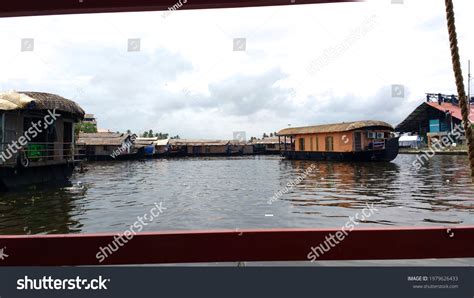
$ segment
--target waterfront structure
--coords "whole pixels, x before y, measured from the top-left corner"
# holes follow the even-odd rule
[[[169,150],[170,144],[170,139],[166,138],[168,139],[158,139],[158,140],[154,142],[155,146],[155,151],[158,156],[162,156],[166,154]]]
[[[39,92],[20,92],[12,91],[10,92],[0,93],[0,149],[1,153],[0,164],[0,189],[7,189],[19,187],[26,185],[50,182],[64,182],[70,177],[76,164],[75,155],[74,124],[82,120],[84,116],[84,111],[79,105],[72,101],[58,95]]]
[[[170,147],[171,145],[170,155],[187,156],[198,156],[225,155],[229,155],[229,147],[230,141],[226,140],[201,140],[179,139],[172,139],[169,141]]]
[[[261,139],[256,139],[252,141],[252,144],[254,148],[254,152],[260,154],[279,154],[282,149],[284,148],[284,144],[282,140],[277,136],[275,137],[268,137]],[[287,139],[287,146],[291,146],[289,138]]]
[[[231,140],[229,143],[229,152],[227,152],[231,155],[250,155],[254,154],[254,146],[251,144],[244,141],[235,140]]]
[[[453,131],[455,127],[462,127],[462,119],[461,110],[457,96],[452,95],[436,94],[430,93],[426,95],[426,101],[421,104],[400,123],[396,126],[395,131],[402,133],[410,133],[420,135],[429,146],[435,141],[439,141],[443,136],[448,136],[449,132]],[[470,106],[470,121],[474,122],[474,106]],[[465,136],[461,136],[456,140],[457,144],[465,143]]]
[[[152,137],[148,138],[142,137],[137,137],[134,143],[134,147],[138,150],[143,150],[144,152],[145,157],[151,157],[155,156],[156,152],[155,143],[158,139],[157,137]]]
[[[416,135],[403,135],[399,137],[399,146],[400,148],[419,149],[423,146],[422,138],[420,136]]]
[[[280,154],[289,159],[312,160],[336,160],[359,161],[392,161],[398,154],[398,138],[393,135],[393,127],[389,124],[382,121],[376,121],[371,120],[367,121],[345,122],[341,123],[281,129],[278,133],[280,140],[283,136],[283,144],[287,144],[287,139],[290,138],[290,145],[284,146]]]
[[[80,133],[78,137],[77,144],[79,156],[88,160],[95,160],[130,159],[139,158],[144,156],[144,152],[143,148],[135,148],[133,144],[135,143],[136,135],[132,134],[116,133]]]

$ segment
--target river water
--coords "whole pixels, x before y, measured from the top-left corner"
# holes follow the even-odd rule
[[[351,163],[296,161],[281,160],[278,156],[270,156],[161,159],[141,161],[102,162],[86,163],[86,173],[74,173],[71,186],[53,189],[33,189],[0,194],[0,234],[30,234],[108,232],[122,232],[137,221],[137,216],[148,214],[155,203],[162,204],[163,213],[145,226],[145,231],[194,229],[249,228],[297,228],[340,227],[369,203],[378,210],[358,226],[389,226],[474,225],[474,187],[469,177],[467,156],[436,155],[420,169],[415,169],[412,165],[416,155],[399,155],[392,163]],[[285,191],[285,186],[299,177],[303,180]],[[281,196],[271,204],[267,202],[280,190]]]

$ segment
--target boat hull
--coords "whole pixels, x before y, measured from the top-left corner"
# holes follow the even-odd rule
[[[356,151],[348,152],[324,152],[302,151],[286,151],[282,152],[282,156],[288,159],[295,160],[323,160],[346,161],[361,161],[365,162],[376,161],[384,161],[386,162],[391,161],[396,158],[399,152],[398,142],[398,138],[392,138],[387,140],[385,149],[379,150]]]
[[[0,168],[0,190],[7,190],[16,189],[33,185],[48,184],[64,184],[69,182],[69,178],[71,177],[75,167],[75,163],[69,163],[67,164],[60,164],[52,165],[23,168],[15,167],[17,168],[4,167]]]

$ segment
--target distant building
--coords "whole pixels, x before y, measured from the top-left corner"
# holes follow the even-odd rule
[[[457,125],[461,125],[462,119],[461,111],[457,97],[453,95],[433,94],[427,94],[426,101],[421,104],[399,124],[395,128],[397,132],[404,133],[409,133],[413,135],[418,135],[425,139],[430,147],[432,140],[440,140],[443,136],[447,136]],[[474,106],[471,105],[470,110],[470,121],[474,121]],[[464,136],[456,142],[463,142]]]
[[[112,132],[108,129],[97,128],[97,132],[100,133],[110,133]]]
[[[89,123],[94,125],[97,126],[97,121],[94,115],[95,114],[85,114],[84,118],[82,122],[85,123]]]

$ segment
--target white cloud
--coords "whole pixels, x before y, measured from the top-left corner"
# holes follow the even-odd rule
[[[301,125],[367,119],[381,119],[396,124],[424,99],[424,92],[440,92],[451,93],[455,91],[444,12],[444,3],[440,1],[404,0],[405,4],[391,4],[390,0],[353,3],[191,11],[177,11],[165,18],[158,12],[35,17],[0,19],[2,46],[0,50],[0,89],[35,90],[55,93],[74,99],[89,112],[97,115],[100,127],[124,131],[128,129],[139,131],[151,129],[185,137],[214,138],[231,138],[233,131],[247,130],[247,136],[259,136],[264,132],[276,131],[289,125]],[[474,22],[469,13],[473,7],[472,1],[457,0],[455,6],[461,56],[464,67],[474,47],[470,32]],[[314,75],[307,74],[310,64],[329,50],[337,53]],[[373,27],[354,39],[354,30],[375,14],[377,22]],[[232,49],[233,38],[247,38],[247,51],[235,53]],[[21,38],[35,38],[34,52],[20,52]],[[391,98],[391,84],[405,84],[405,98]],[[141,38],[141,52],[127,52],[128,38]]]

